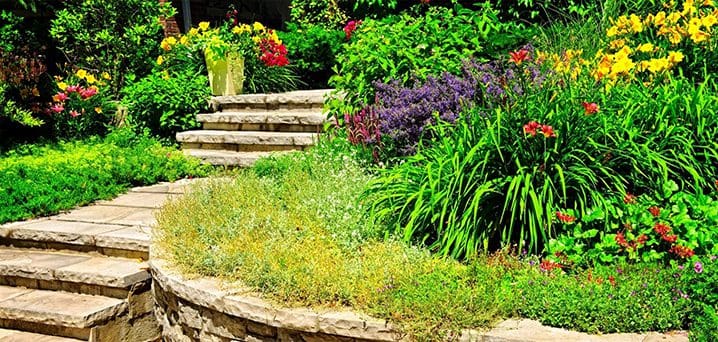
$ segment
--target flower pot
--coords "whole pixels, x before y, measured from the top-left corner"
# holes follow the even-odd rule
[[[212,94],[216,96],[236,95],[242,93],[244,78],[244,57],[238,53],[232,52],[223,57],[217,58],[209,51],[205,51],[205,58],[208,70],[210,86],[212,90]]]

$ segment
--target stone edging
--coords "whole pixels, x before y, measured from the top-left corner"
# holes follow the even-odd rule
[[[225,290],[219,280],[211,278],[187,279],[172,269],[168,263],[153,256],[150,262],[156,305],[156,315],[164,329],[163,336],[167,341],[195,341],[235,339],[251,341],[401,341],[407,339],[389,323],[351,312],[318,312],[307,309],[279,309],[261,299]],[[593,335],[544,326],[537,322],[529,320],[506,320],[487,332],[465,330],[458,341],[526,342],[569,341],[623,342],[688,342],[687,332]],[[173,338],[172,333],[183,335]],[[226,324],[237,324],[230,328]]]

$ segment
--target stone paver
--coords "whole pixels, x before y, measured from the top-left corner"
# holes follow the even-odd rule
[[[0,342],[76,342],[79,340],[53,336],[44,335],[13,330],[4,329],[0,329]]]
[[[98,205],[140,208],[148,208],[153,209],[160,208],[169,199],[174,196],[163,193],[144,193],[130,192],[108,201],[101,201],[97,202]]]
[[[127,309],[127,303],[119,299],[104,297],[43,290],[30,290],[19,295],[0,301],[0,319],[11,320],[20,320],[28,322],[67,327],[85,328],[90,327],[99,322],[105,321],[118,315]],[[0,286],[0,294],[4,290],[5,286]]]

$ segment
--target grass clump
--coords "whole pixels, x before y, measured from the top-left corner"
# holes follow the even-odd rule
[[[44,145],[26,145],[0,155],[0,205],[0,223],[21,220],[39,216],[49,215],[97,200],[112,198],[132,186],[147,185],[162,181],[171,181],[187,176],[199,176],[206,175],[208,170],[200,165],[198,161],[186,158],[182,153],[173,148],[163,146],[153,139],[123,130],[111,134],[104,138],[91,138],[83,141],[67,142]]]

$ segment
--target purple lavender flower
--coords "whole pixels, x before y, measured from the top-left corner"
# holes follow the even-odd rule
[[[703,272],[703,266],[701,262],[699,261],[697,261],[694,266],[694,271],[699,274]]]

